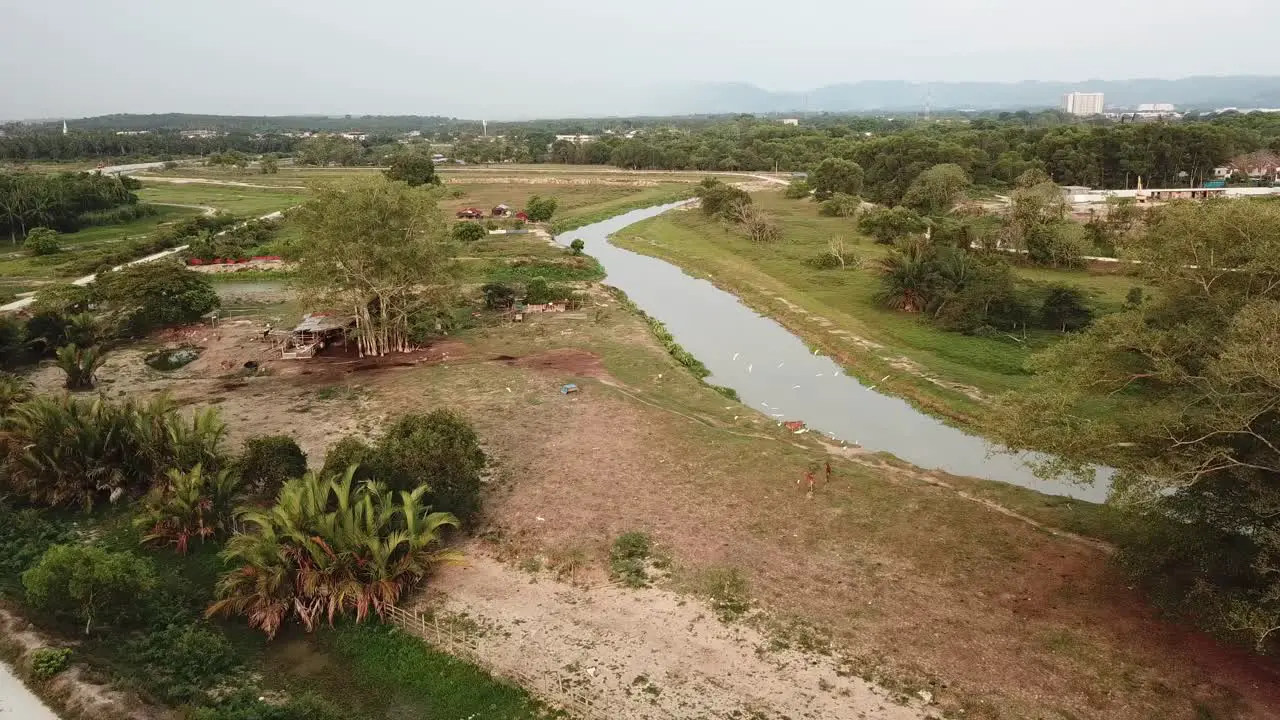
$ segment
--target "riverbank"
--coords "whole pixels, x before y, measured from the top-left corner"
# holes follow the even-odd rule
[[[1024,337],[978,337],[940,330],[914,316],[885,309],[873,300],[878,287],[874,263],[890,249],[859,236],[852,220],[820,216],[818,203],[785,199],[777,192],[756,192],[755,203],[778,217],[784,240],[776,244],[755,244],[697,212],[672,212],[631,226],[613,236],[617,246],[667,261],[735,295],[754,310],[777,321],[821,353],[836,358],[846,371],[887,393],[904,398],[918,408],[959,427],[982,432],[984,411],[991,397],[1023,387],[1030,377],[1025,364],[1033,353],[1062,337],[1050,332],[1033,332]],[[1017,271],[1027,282],[1060,282],[1082,286],[1102,311],[1117,308],[1134,281],[1122,275],[1021,268]],[[843,237],[851,259],[850,268],[817,269],[810,262],[825,252],[832,237]]]

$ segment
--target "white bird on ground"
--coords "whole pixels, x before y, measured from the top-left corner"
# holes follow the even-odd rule
[[[886,375],[878,382],[883,382],[889,378],[890,376],[891,375]]]
[[[873,391],[877,386],[878,385],[873,385],[869,387],[868,386],[868,391]]]

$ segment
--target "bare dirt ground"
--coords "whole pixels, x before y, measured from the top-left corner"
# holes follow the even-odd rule
[[[472,418],[493,462],[481,535],[488,552],[508,564],[578,552],[600,580],[612,540],[625,531],[645,530],[673,564],[663,589],[687,594],[686,607],[659,592],[614,590],[580,599],[610,610],[579,610],[549,581],[479,557],[485,571],[449,571],[440,578],[450,606],[506,628],[485,641],[493,662],[528,662],[560,672],[581,653],[600,658],[598,691],[628,709],[638,693],[629,683],[642,674],[675,704],[700,694],[709,714],[748,701],[829,718],[826,668],[841,666],[906,698],[931,697],[930,713],[969,718],[1242,719],[1280,717],[1280,666],[1161,618],[1108,566],[1106,548],[1039,527],[1014,513],[964,497],[939,478],[865,454],[831,455],[815,441],[783,434],[770,420],[712,393],[667,358],[638,319],[597,295],[603,310],[532,318],[522,324],[479,328],[418,353],[364,362],[338,357],[302,362],[274,360],[269,346],[254,339],[261,325],[227,323],[165,338],[204,346],[202,359],[172,374],[146,369],[141,348],[114,351],[100,372],[107,395],[171,391],[184,403],[220,407],[235,445],[253,433],[292,433],[317,466],[326,448],[344,434],[370,435],[401,413],[452,407]],[[742,572],[758,614],[749,627],[689,625],[683,613],[708,613],[702,599],[708,571],[729,568]],[[761,643],[751,632],[763,633],[771,647],[801,649],[818,664],[774,671],[731,658],[721,670],[706,649],[735,659]],[[835,476],[808,497],[796,479],[830,456]],[[257,358],[267,374],[243,378],[238,367]],[[741,684],[732,677],[742,666],[766,679]],[[774,694],[788,678],[795,678],[793,695]],[[583,391],[565,397],[557,388],[576,382]],[[522,636],[534,622],[545,624],[544,634]]]
[[[462,614],[478,626],[479,652],[500,668],[555,676],[604,702],[602,716],[640,720],[668,720],[675,718],[787,717],[797,719],[877,718],[887,720],[914,720],[926,716],[919,708],[900,705],[883,690],[859,678],[830,658],[810,656],[793,650],[772,650],[768,638],[750,626],[721,624],[704,606],[670,591],[599,586],[589,589],[571,586],[547,576],[520,572],[472,549],[464,566],[446,568],[435,581],[426,605],[439,612]]]

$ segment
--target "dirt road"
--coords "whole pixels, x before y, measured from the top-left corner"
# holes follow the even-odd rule
[[[478,626],[478,651],[496,668],[555,676],[596,700],[602,716],[646,720],[671,720],[678,718],[784,717],[829,720],[872,718],[883,720],[917,720],[927,716],[922,708],[895,703],[889,692],[855,676],[833,658],[774,648],[767,636],[739,622],[723,624],[703,602],[663,590],[610,587],[577,588],[542,574],[534,575],[513,568],[471,549],[464,566],[447,568],[432,582],[434,610],[465,616]]]

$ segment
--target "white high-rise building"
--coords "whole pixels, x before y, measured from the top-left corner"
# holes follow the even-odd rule
[[[1088,93],[1074,92],[1064,95],[1063,106],[1064,111],[1072,115],[1085,116],[1102,114],[1104,107],[1104,93]]]

